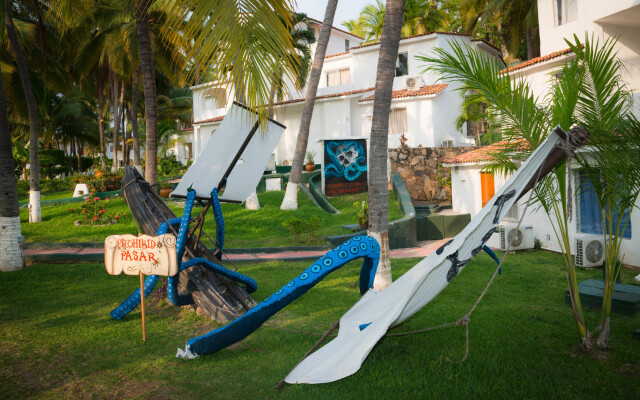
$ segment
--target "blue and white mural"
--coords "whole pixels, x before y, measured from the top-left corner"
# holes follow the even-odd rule
[[[325,195],[330,196],[334,196],[366,192],[368,187],[367,184],[368,178],[367,169],[366,139],[336,139],[334,140],[325,140],[324,145],[324,167],[323,171],[325,184]]]

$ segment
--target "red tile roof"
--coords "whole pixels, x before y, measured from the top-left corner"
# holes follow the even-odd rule
[[[397,90],[392,92],[392,99],[419,96],[434,95],[438,93],[448,86],[447,84],[438,84],[434,85],[427,85],[415,90],[407,89]],[[370,96],[359,101],[361,102],[373,101],[374,95]]]
[[[186,132],[193,131],[193,126],[190,127],[182,129],[180,129],[180,132]]]
[[[339,56],[349,54],[349,51],[345,51],[345,52],[338,53],[325,56],[325,59]]]
[[[431,32],[427,32],[425,33],[408,36],[402,37],[401,40],[409,39],[418,37],[427,36],[434,34],[453,35],[470,37],[472,35],[464,33],[447,32],[437,31],[433,31]],[[372,46],[381,44],[380,43],[380,41],[376,41],[378,42],[374,42],[360,45],[361,46],[353,47],[350,49],[358,49]]]
[[[485,162],[493,160],[495,155],[507,148],[513,147],[516,143],[505,140],[499,142],[479,148],[479,149],[467,152],[454,157],[443,160],[443,164],[464,164]],[[521,147],[529,146],[525,143],[522,143]]]
[[[563,50],[549,54],[544,56],[533,58],[520,64],[510,67],[501,71],[502,72],[510,72],[521,69],[543,62],[560,57],[573,52],[571,48],[568,48]]]
[[[349,32],[341,29],[334,26],[331,27],[336,30],[347,34],[358,38],[360,39],[364,39],[364,38]],[[316,20],[318,19],[308,18],[317,25],[322,25],[322,21]]]
[[[371,88],[355,90],[351,91],[331,94],[324,95],[316,97],[316,100],[321,99],[340,97],[347,96],[372,91],[376,88],[372,87]],[[275,103],[274,105],[283,105],[295,103],[304,102],[305,98],[300,98],[296,99],[288,100]]]
[[[204,120],[194,122],[194,124],[200,124],[214,122],[218,122],[223,120],[225,116],[223,115],[221,116],[220,116]]]

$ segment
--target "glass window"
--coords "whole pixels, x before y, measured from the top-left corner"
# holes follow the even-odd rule
[[[343,69],[338,69],[327,72],[327,86],[333,86],[342,85],[350,83],[350,68],[341,68]]]
[[[350,47],[350,41],[347,39],[345,39],[345,51],[349,51]]]
[[[408,53],[404,52],[406,53],[399,53],[398,56],[396,63],[396,70],[395,75],[396,77],[408,75]]]
[[[602,235],[603,231],[602,218],[599,202],[591,182],[583,171],[578,177],[578,188],[579,192],[578,201],[578,228],[581,233],[587,233],[591,234]],[[626,209],[622,216],[621,229],[626,220],[627,225],[623,235],[624,238],[630,239],[632,232],[631,221],[629,218],[631,209]],[[619,215],[616,213],[613,217],[613,225],[617,226]]]
[[[399,108],[390,110],[389,123],[389,127],[388,134],[395,134],[406,133],[408,129],[407,128],[407,112],[406,108]]]
[[[577,0],[555,0],[556,24],[558,26],[577,19]]]

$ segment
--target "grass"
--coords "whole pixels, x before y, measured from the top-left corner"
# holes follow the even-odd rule
[[[225,247],[234,248],[283,246],[292,245],[325,245],[325,236],[350,233],[340,225],[357,223],[357,210],[353,206],[354,201],[366,200],[367,193],[338,197],[330,200],[343,214],[331,215],[318,208],[302,191],[298,196],[299,210],[285,211],[279,209],[283,197],[284,191],[260,193],[259,198],[261,209],[256,211],[246,210],[243,206],[235,204],[223,204],[222,208],[225,221]],[[113,234],[137,233],[137,229],[131,216],[125,217],[117,225],[101,226],[75,226],[74,221],[81,219],[82,203],[55,205],[42,207],[42,224],[28,224],[28,209],[20,211],[22,233],[26,242],[103,242],[106,237]],[[321,226],[309,243],[294,243],[290,231],[281,224],[293,218],[305,220],[315,216],[321,220]],[[389,221],[403,217],[394,195],[390,191],[389,198]],[[113,213],[128,210],[123,199],[113,199],[109,201],[108,210]],[[176,215],[181,216],[184,203],[169,201],[168,203]],[[205,229],[212,238],[215,234],[212,213],[209,215]],[[199,207],[194,207],[193,216],[199,214]]]
[[[73,196],[74,190],[67,190],[63,191],[53,191],[41,192],[40,201],[46,200],[61,199],[70,198]],[[28,194],[19,194],[19,201],[28,201],[29,199]]]
[[[272,399],[505,398],[627,398],[640,398],[640,345],[631,332],[640,327],[640,316],[612,315],[613,350],[595,355],[584,355],[577,347],[578,339],[570,308],[564,304],[565,274],[561,257],[551,252],[522,252],[508,256],[502,271],[470,320],[470,357],[462,365],[445,359],[459,360],[464,352],[464,331],[461,327],[401,337],[384,337],[374,349],[358,373],[341,381],[322,385],[291,385],[278,392],[273,388],[319,338],[263,327],[232,348],[190,361],[175,359],[175,352],[187,339],[220,326],[186,308],[174,308],[156,296],[147,303],[147,343],[141,341],[140,314],[137,309],[122,321],[111,320],[107,313],[137,287],[137,277],[108,276],[101,264],[33,266],[15,273],[0,273],[0,398],[169,398]],[[353,262],[336,272],[268,321],[271,325],[322,333],[358,299],[357,279],[360,263]],[[477,256],[435,300],[392,332],[407,331],[436,325],[458,319],[472,306],[496,266],[484,253]],[[265,299],[309,264],[297,262],[272,262],[240,265],[240,271],[257,279],[260,286],[253,298]],[[392,260],[393,273],[396,278],[416,263],[416,259]],[[599,277],[600,270],[578,271],[579,280]],[[586,318],[593,328],[599,317],[599,311],[586,311]],[[634,272],[623,269],[623,283],[631,283]]]

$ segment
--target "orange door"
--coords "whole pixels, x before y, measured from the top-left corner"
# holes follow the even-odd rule
[[[482,206],[483,208],[495,194],[495,189],[493,173],[489,172],[481,172],[481,190]]]

